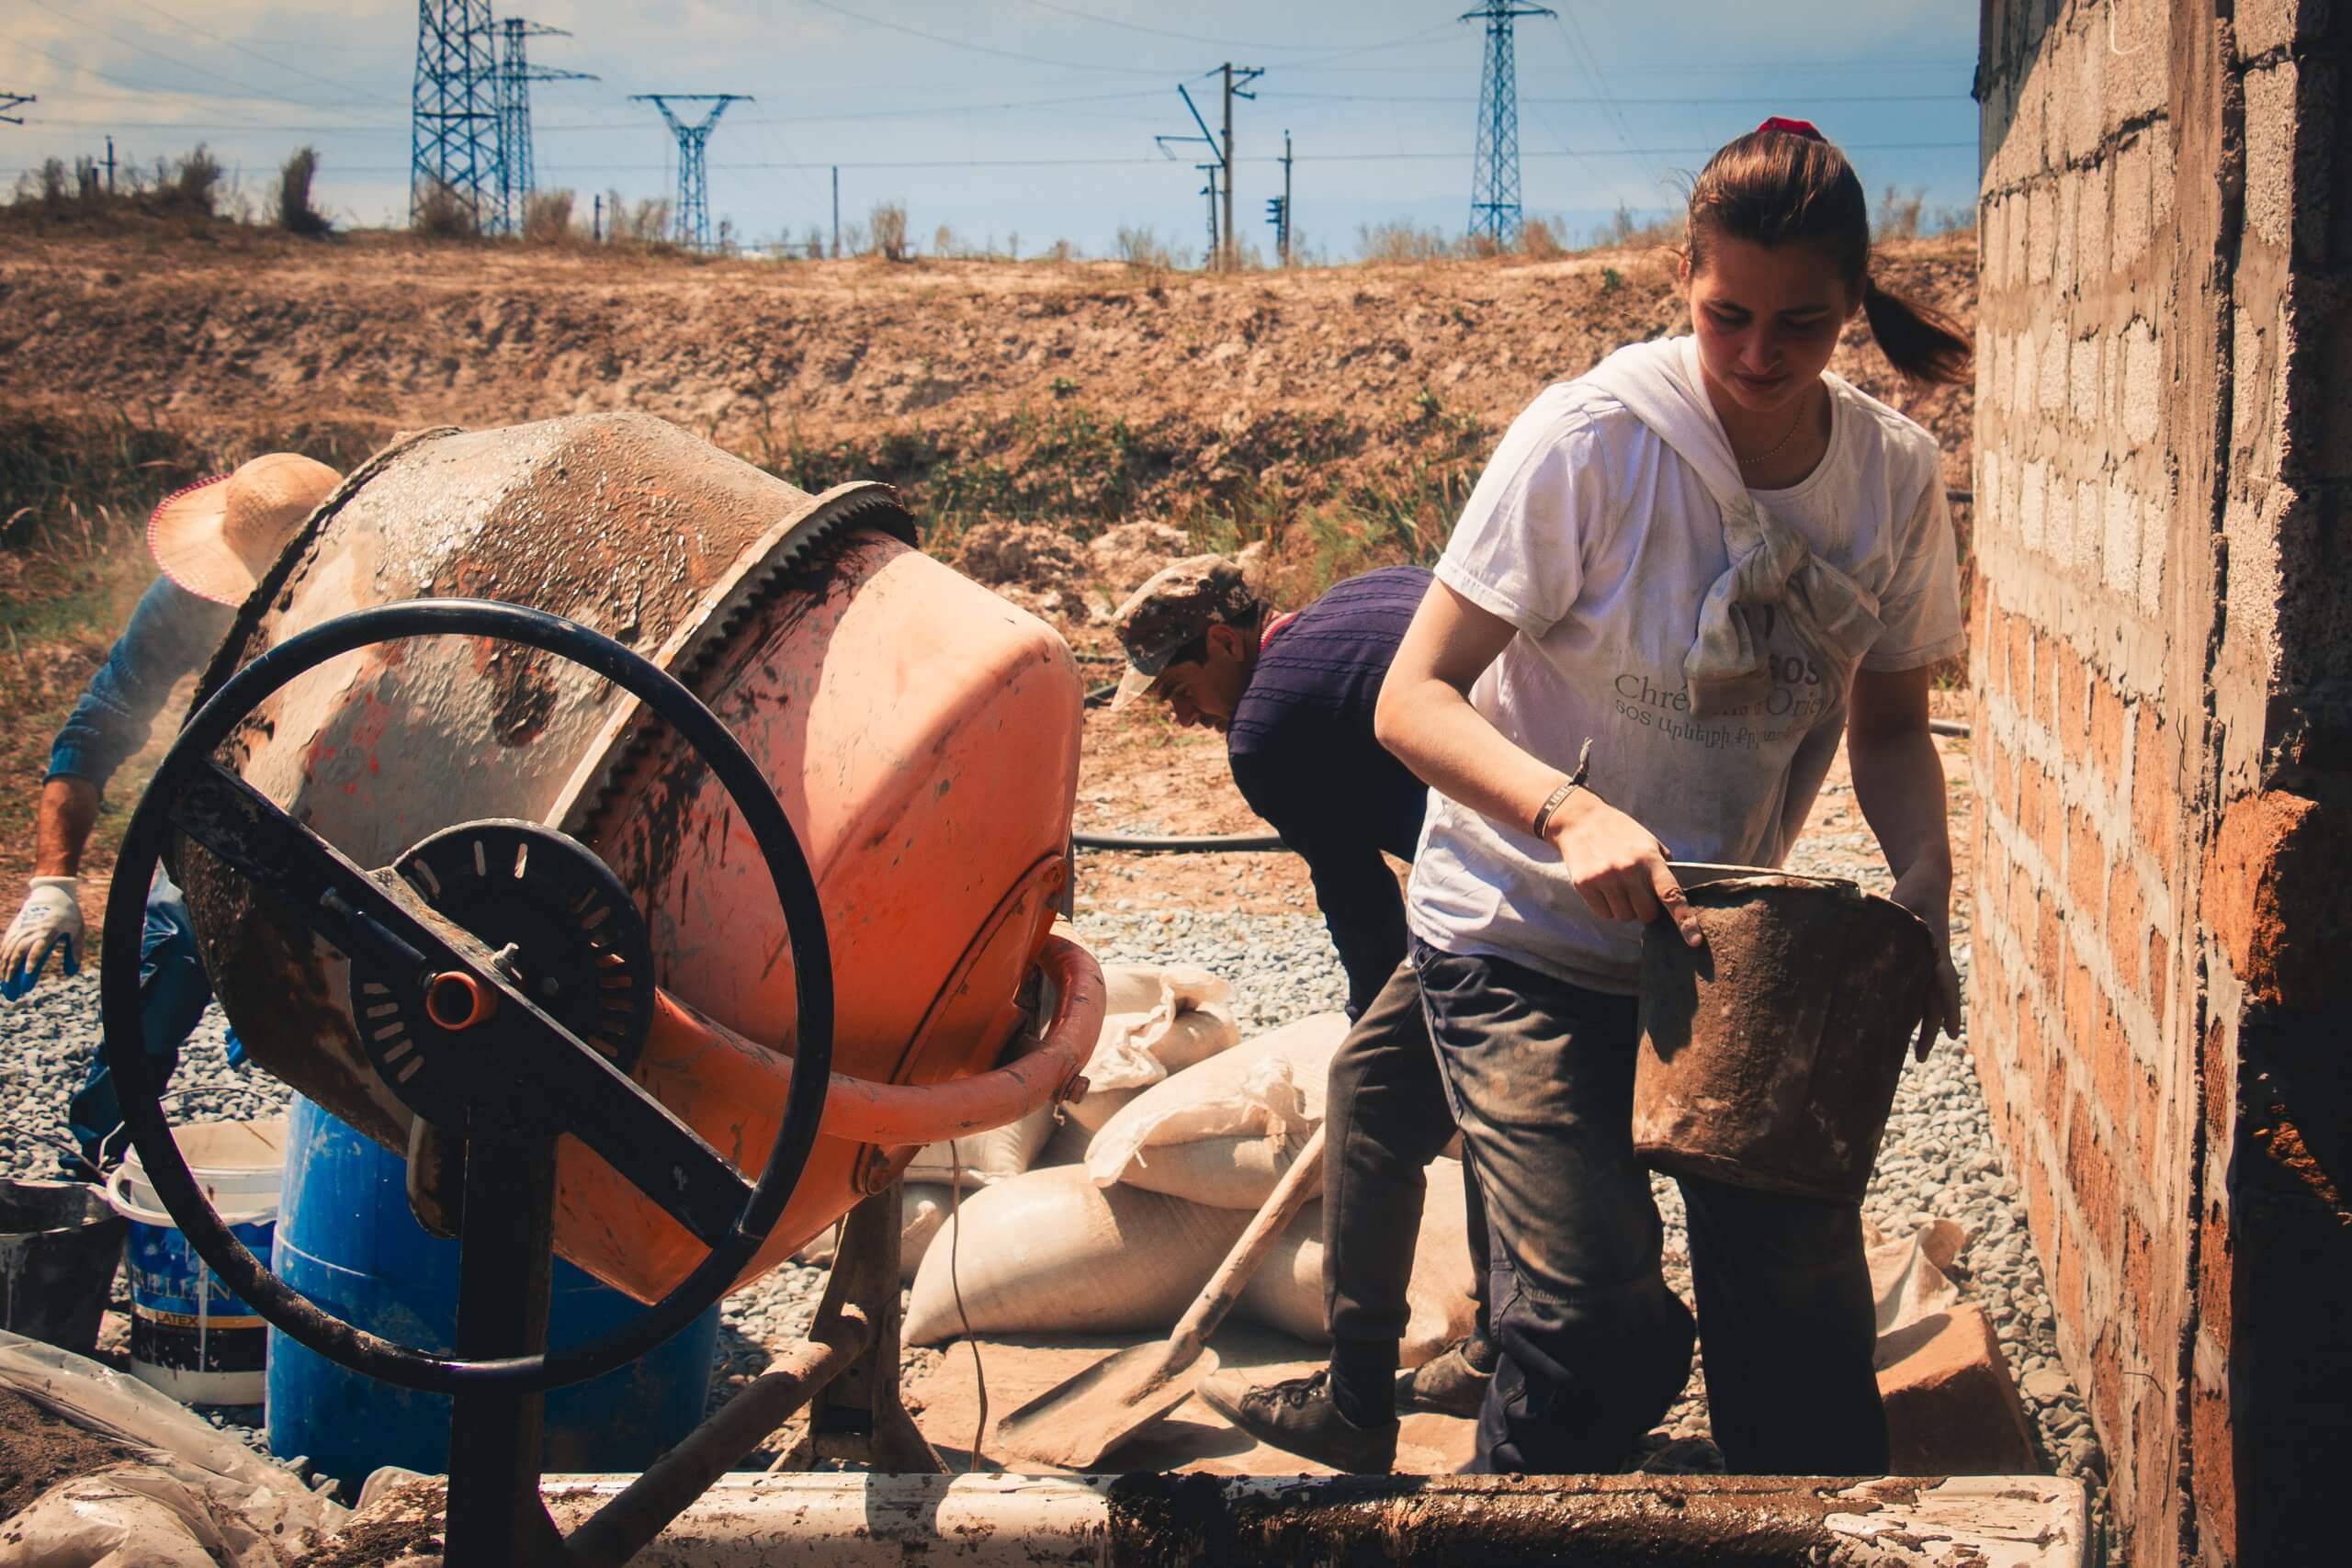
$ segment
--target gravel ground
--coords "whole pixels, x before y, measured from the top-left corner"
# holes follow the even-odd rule
[[[1904,1076],[1865,1213],[1889,1235],[1906,1235],[1931,1218],[1952,1218],[1972,1233],[1960,1259],[1963,1297],[1982,1306],[1994,1324],[2052,1470],[2086,1481],[2102,1513],[2104,1461],[2084,1404],[2057,1359],[2053,1319],[2040,1264],[2028,1240],[2021,1193],[2001,1168],[1983,1099],[1965,1052],[1948,1043]],[[1246,1033],[1340,1005],[1345,985],[1320,920],[1311,914],[1259,916],[1123,911],[1115,908],[1080,911],[1079,931],[1108,961],[1197,963],[1230,979]],[[65,1107],[96,1035],[96,989],[90,972],[62,983],[53,975],[29,996],[0,1010],[0,1173],[47,1176],[57,1170],[57,1145],[65,1139]],[[789,1265],[729,1299],[722,1312],[721,1361],[712,1400],[722,1401],[807,1324],[824,1284],[822,1270]],[[230,1070],[222,1050],[223,1021],[215,1009],[184,1051],[170,1108],[176,1121],[266,1115],[284,1103],[285,1089],[264,1074]],[[1791,870],[1853,875],[1883,893],[1887,878],[1867,832],[1810,836],[1791,857]],[[1703,1378],[1698,1378],[1649,1443],[1662,1465],[1709,1465]],[[1667,1261],[1670,1281],[1687,1296],[1690,1283],[1679,1196],[1669,1181],[1657,1186],[1668,1225]],[[1969,966],[1965,923],[1954,933],[1963,982]],[[910,1351],[909,1372],[922,1371],[939,1352]]]

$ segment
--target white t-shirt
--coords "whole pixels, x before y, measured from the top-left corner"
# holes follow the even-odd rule
[[[1521,749],[1567,772],[1591,737],[1590,788],[1652,830],[1677,860],[1778,865],[1806,818],[1844,728],[1848,671],[1796,637],[1783,615],[1770,615],[1771,692],[1761,702],[1709,718],[1692,716],[1683,670],[1705,592],[1729,567],[1721,511],[1690,466],[1614,396],[1582,379],[1548,387],[1512,424],[1478,482],[1435,573],[1441,581],[1519,631],[1471,689],[1471,704]],[[1799,486],[1753,494],[1819,556],[1876,596],[1878,632],[1866,647],[1843,650],[1864,669],[1901,671],[1962,650],[1955,547],[1932,435],[1900,413],[1828,374],[1833,428],[1825,458]],[[1627,994],[1636,988],[1641,928],[1592,915],[1552,848],[1518,823],[1499,824],[1433,791],[1408,887],[1408,922],[1419,938],[1449,953],[1501,957],[1591,988]],[[1699,376],[1694,344],[1683,339],[1683,372]]]

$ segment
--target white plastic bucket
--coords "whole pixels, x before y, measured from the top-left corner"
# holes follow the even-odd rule
[[[204,1264],[146,1182],[143,1168],[133,1151],[107,1182],[108,1203],[130,1224],[126,1251],[131,1297],[131,1370],[136,1376],[182,1403],[209,1405],[256,1405],[264,1402],[266,1324]],[[190,1123],[174,1130],[175,1140],[198,1185],[242,1243],[262,1259],[270,1257],[285,1154],[286,1121],[282,1116],[263,1121]]]

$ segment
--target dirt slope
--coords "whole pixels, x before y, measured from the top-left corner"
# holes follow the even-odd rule
[[[1143,434],[1183,485],[1237,491],[1253,483],[1322,491],[1333,479],[1284,468],[1416,453],[1434,424],[1476,423],[1480,449],[1543,383],[1580,371],[1613,346],[1673,329],[1679,319],[1661,253],[1588,254],[1539,264],[1512,260],[1247,275],[1233,280],[1135,272],[1120,265],[682,262],[598,253],[432,245],[371,235],[316,244],[258,234],[161,251],[126,240],[35,237],[0,234],[0,348],[9,396],[28,407],[116,407],[195,426],[322,420],[382,426],[509,423],[575,411],[630,408],[668,417],[754,457],[845,442],[870,446],[881,432],[980,431],[1078,406]],[[1973,242],[1966,238],[1887,246],[1881,278],[1966,316],[1973,294]],[[1855,333],[1838,367],[1938,430],[1956,483],[1966,473],[1968,393],[1901,389]]]

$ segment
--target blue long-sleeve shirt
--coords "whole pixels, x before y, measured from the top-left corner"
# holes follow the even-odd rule
[[[139,600],[130,618],[54,739],[47,776],[82,778],[101,791],[120,764],[145,744],[155,718],[168,700],[174,684],[213,653],[233,621],[235,610],[191,593],[160,576]]]
[[[1402,896],[1382,852],[1409,862],[1415,852],[1427,805],[1427,787],[1378,742],[1373,718],[1382,681],[1432,578],[1426,570],[1400,567],[1382,569],[1342,581],[1280,626],[1261,652],[1228,730],[1228,754],[1234,778],[1246,801],[1306,861],[1318,902],[1349,981],[1348,1015],[1356,1016],[1376,995],[1406,954],[1407,931]]]

